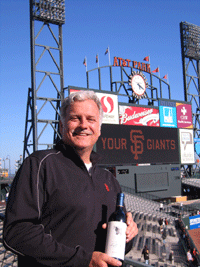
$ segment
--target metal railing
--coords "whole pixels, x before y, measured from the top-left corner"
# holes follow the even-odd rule
[[[136,261],[129,258],[125,257],[123,265],[123,267],[147,267],[152,265],[149,265]]]

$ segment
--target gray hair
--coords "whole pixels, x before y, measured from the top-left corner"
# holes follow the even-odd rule
[[[100,118],[100,125],[102,124],[103,116],[103,111],[101,103],[98,97],[95,93],[94,91],[85,90],[83,91],[78,91],[71,94],[62,101],[60,111],[60,118],[62,123],[64,124],[64,121],[66,116],[66,112],[67,108],[71,105],[76,101],[79,101],[92,100],[96,103],[99,110]]]

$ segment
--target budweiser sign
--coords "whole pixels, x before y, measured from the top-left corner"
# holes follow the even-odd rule
[[[120,124],[131,125],[151,126],[159,127],[160,126],[159,117],[159,110],[154,108],[148,108],[128,106],[121,106],[123,105],[119,106],[119,120]]]

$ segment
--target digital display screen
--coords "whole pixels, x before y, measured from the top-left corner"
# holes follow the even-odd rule
[[[103,124],[101,130],[101,135],[98,140],[96,146],[96,151],[103,156],[101,163],[106,164],[128,164],[151,163],[180,163],[179,154],[178,129],[176,128],[149,127],[143,126],[121,125],[113,125]]]

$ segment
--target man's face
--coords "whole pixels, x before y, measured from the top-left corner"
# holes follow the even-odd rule
[[[92,100],[86,100],[84,101],[76,101],[66,110],[67,114],[64,122],[64,126],[61,122],[61,128],[62,138],[65,143],[70,145],[78,149],[85,149],[92,150],[93,146],[97,141],[100,134],[100,125],[99,121],[100,117],[99,110],[97,104]]]

